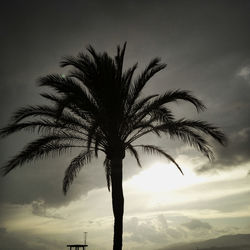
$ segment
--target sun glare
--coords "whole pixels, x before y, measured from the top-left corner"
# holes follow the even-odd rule
[[[179,189],[199,183],[203,182],[205,181],[203,177],[195,175],[195,173],[190,170],[185,169],[185,175],[183,176],[177,168],[173,165],[160,162],[156,162],[149,168],[143,171],[139,174],[133,177],[128,181],[128,185],[134,187],[138,190],[139,189],[146,192],[161,192]]]

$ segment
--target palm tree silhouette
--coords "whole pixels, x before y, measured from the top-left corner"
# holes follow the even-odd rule
[[[61,67],[71,66],[67,75],[51,74],[39,79],[39,85],[52,89],[55,93],[43,93],[42,96],[50,101],[50,105],[27,106],[14,113],[9,124],[0,130],[0,135],[3,137],[22,130],[27,130],[39,133],[41,137],[28,144],[23,150],[2,167],[2,174],[6,175],[15,168],[33,160],[52,155],[60,154],[73,148],[79,148],[83,150],[71,162],[65,172],[63,183],[63,191],[65,195],[71,184],[83,165],[89,163],[93,157],[98,157],[99,152],[104,153],[105,157],[104,163],[108,189],[111,187],[114,219],[114,229],[113,250],[122,250],[123,217],[124,207],[124,201],[122,183],[122,165],[126,149],[134,156],[139,166],[141,165],[137,149],[140,148],[147,153],[154,153],[162,155],[172,162],[182,173],[181,168],[171,156],[159,147],[154,145],[135,145],[135,141],[143,136],[152,133],[158,136],[167,135],[172,139],[176,138],[192,146],[210,159],[214,156],[206,138],[208,135],[224,146],[226,140],[225,136],[220,129],[206,122],[198,120],[176,119],[166,104],[180,100],[186,101],[194,105],[198,112],[205,109],[205,105],[188,91],[180,90],[168,91],[160,95],[143,96],[142,91],[147,82],[157,73],[165,68],[166,64],[161,63],[159,58],[154,58],[137,78],[133,77],[137,64],[124,71],[123,64],[126,42],[123,47],[118,46],[116,56],[112,59],[106,52],[98,54],[92,46],[87,47],[88,54],[79,53],[77,57],[64,57],[61,63]]]

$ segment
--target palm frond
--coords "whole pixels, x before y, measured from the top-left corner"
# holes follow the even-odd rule
[[[141,147],[146,153],[157,154],[161,155],[165,157],[169,160],[175,164],[178,169],[182,174],[183,175],[184,175],[183,172],[179,166],[173,158],[163,150],[160,148],[156,146],[152,145],[135,145],[132,147]]]
[[[66,169],[63,182],[63,191],[66,196],[66,194],[67,192],[74,179],[77,175],[83,166],[90,162],[92,157],[92,151],[86,150],[88,151],[83,151],[76,157],[72,160],[68,168]]]
[[[134,83],[130,90],[130,95],[128,101],[128,106],[132,106],[137,98],[138,98],[142,90],[148,81],[157,73],[166,67],[166,64],[162,63],[160,63],[160,59],[159,58],[156,58],[152,59],[146,68],[142,73],[137,79]]]
[[[111,178],[111,161],[106,157],[103,163],[105,170],[106,180],[108,189],[110,192]]]
[[[225,135],[219,128],[204,121],[198,120],[193,120],[181,119],[177,121],[174,123],[179,124],[176,126],[181,126],[186,127],[200,131],[210,136],[218,142],[223,145],[226,145],[227,141],[227,139]]]
[[[75,99],[74,103],[79,106],[83,110],[85,110],[90,112],[94,114],[97,112],[98,107],[96,107],[96,103],[92,97],[87,93],[85,89],[81,87],[78,83],[71,78],[70,77],[64,78],[57,74],[52,74],[47,76],[39,78],[39,86],[44,86],[49,87],[53,89],[60,94],[61,94],[65,95],[63,99],[64,101],[65,97],[67,100],[72,99],[70,100]],[[66,106],[65,101],[60,103],[59,104]]]
[[[162,132],[162,130],[158,129],[158,127],[151,124],[151,119],[150,121],[142,122],[138,124],[137,125],[133,131],[133,133],[132,134],[130,130],[127,136],[126,134],[126,143],[130,143],[129,144],[135,141],[141,137],[147,134],[153,133],[157,135],[158,136],[160,136],[160,132]],[[138,129],[140,130],[137,130]],[[128,137],[129,136],[131,137]]]
[[[132,156],[133,155],[134,156],[136,160],[139,167],[142,167],[139,157],[139,155],[135,148],[134,149],[133,145],[129,144],[127,144],[126,148],[128,149]]]
[[[87,50],[91,55],[94,59],[96,64],[98,65],[100,60],[100,54],[98,54],[94,48],[92,47],[94,46],[88,45],[86,49],[87,49]],[[85,57],[81,56],[80,55],[81,60],[83,58],[86,58],[86,55],[83,56]]]
[[[186,90],[176,90],[172,91],[169,91],[155,99],[154,100],[148,107],[149,111],[151,109],[155,109],[164,105],[171,102],[175,102],[179,100],[181,100],[189,102],[193,104],[197,110],[199,113],[199,111],[203,111],[206,108],[202,101],[193,96],[191,92]]]
[[[169,109],[165,107],[161,107],[157,109],[154,109],[149,113],[152,118],[159,123],[166,123],[172,121],[173,121],[174,117],[173,114],[170,109]]]
[[[10,124],[0,130],[0,137],[5,137],[16,132],[23,131],[21,130],[27,131],[34,132],[36,129],[38,133],[56,133],[61,131],[68,132],[74,132],[81,135],[86,136],[87,134],[80,130],[79,131],[79,127],[74,126],[74,124],[70,124],[66,123],[62,124],[63,123],[58,123],[48,120],[44,119],[40,119],[40,120],[18,123]]]
[[[169,135],[171,139],[179,139],[184,142],[195,148],[199,151],[201,152],[210,160],[214,158],[214,156],[209,144],[205,138],[198,133],[187,127],[179,126],[178,127],[178,123],[173,122],[171,125],[169,124],[164,127],[165,126],[159,126],[159,131],[161,131]]]
[[[172,112],[168,109],[164,107],[159,108],[151,111],[142,109],[138,114],[134,113],[132,117],[128,116],[126,121],[125,119],[125,125],[123,125],[125,128],[123,133],[122,138],[126,139],[129,135],[132,142],[133,141],[146,134],[152,132],[159,136],[158,127],[157,129],[158,124],[164,123],[164,124],[168,122],[173,120],[173,116]],[[134,135],[133,136],[130,134],[134,133]],[[135,131],[139,129],[141,130],[137,131]]]
[[[132,124],[130,128],[129,127],[128,132],[129,133],[125,134],[124,139],[129,144],[143,136],[147,134],[152,133],[157,134],[155,135],[160,136],[160,133],[156,126],[153,124],[154,120],[154,118],[151,119],[147,121],[143,121],[135,124]]]
[[[11,118],[11,124],[15,124],[27,118],[33,117],[50,118],[52,119],[51,122],[55,121],[63,123],[68,123],[75,126],[80,127],[78,128],[83,129],[87,128],[83,124],[81,120],[80,120],[71,113],[65,111],[59,115],[58,112],[58,108],[45,105],[38,105],[36,106],[31,106],[23,107],[16,111]],[[82,116],[81,119],[83,119]]]
[[[117,55],[115,57],[115,61],[117,72],[118,80],[120,80],[122,75],[122,71],[123,65],[124,56],[126,48],[126,44],[128,43],[125,42],[122,49],[121,50],[120,46],[117,46]]]
[[[73,94],[80,93],[78,94],[82,93],[83,90],[78,83],[71,78],[69,77],[65,78],[58,74],[52,74],[45,76],[38,79],[39,86],[42,86],[49,87],[55,90],[56,92],[64,94],[75,93]]]
[[[76,57],[72,56],[64,56],[61,61],[60,64],[61,67],[72,66],[80,71],[83,71],[84,73],[84,68],[80,60],[79,61]]]
[[[17,123],[24,119],[28,117],[34,116],[34,117],[38,116],[49,117],[54,117],[55,119],[56,110],[55,108],[45,105],[37,105],[35,106],[29,106],[23,107],[18,110],[12,115],[11,120],[13,123]]]
[[[82,110],[79,106],[74,103],[71,103],[64,108],[68,110],[79,118],[83,119],[85,122],[89,122],[87,121],[91,120],[91,114],[85,111],[87,110]],[[64,98],[60,97],[57,96],[52,94],[46,93],[41,93],[40,95],[45,98],[51,101],[55,104],[56,104],[57,110],[61,105],[65,106],[66,105],[60,103],[64,103]]]
[[[41,95],[41,96],[53,102],[54,103],[56,103],[60,101],[61,99],[62,98],[58,96],[50,93],[46,93],[44,92],[39,94]]]
[[[93,122],[90,126],[89,131],[88,129],[87,142],[87,146],[89,149],[94,138],[95,139],[96,137],[96,133],[98,129],[99,125],[99,123],[97,122]]]
[[[1,169],[4,176],[14,169],[18,166],[21,166],[25,164],[34,160],[41,159],[50,155],[53,156],[59,155],[66,152],[76,146],[69,143],[64,143],[58,142],[58,138],[54,136],[46,136],[48,137],[43,137],[36,140],[28,144],[20,153],[15,156],[4,165]]]
[[[98,150],[100,150],[104,151],[105,147],[106,146],[102,146],[106,144],[102,143],[101,144],[101,139],[99,135],[97,135],[95,139],[94,149],[95,157],[98,157]],[[100,149],[100,147],[102,148],[104,149]]]
[[[130,117],[134,117],[134,116],[139,110],[140,112],[142,108],[153,98],[159,96],[157,95],[151,95],[146,97],[145,97],[139,100],[132,106],[126,111],[126,116]]]
[[[133,76],[138,64],[137,63],[132,66],[132,67],[128,69],[124,72],[123,73],[121,77],[121,90],[120,90],[122,101],[122,107],[124,107],[126,111],[128,107],[127,103],[127,99],[129,98],[129,93],[130,87],[132,83],[132,80]]]

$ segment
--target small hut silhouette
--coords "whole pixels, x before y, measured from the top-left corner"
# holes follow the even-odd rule
[[[76,244],[68,245],[66,246],[70,248],[70,250],[75,250],[73,249],[78,250],[82,250],[80,249],[85,250],[86,247],[88,246],[86,242],[87,234],[87,232],[84,232],[84,244]]]

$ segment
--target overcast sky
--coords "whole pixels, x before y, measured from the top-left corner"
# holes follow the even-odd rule
[[[226,148],[214,144],[216,159],[211,164],[201,154],[178,142],[171,142],[163,138],[149,138],[157,145],[161,146],[173,155],[184,171],[185,175],[181,176],[173,165],[161,158],[142,155],[143,169],[137,167],[135,161],[128,156],[124,162],[124,182],[125,204],[124,231],[124,250],[156,249],[174,243],[208,239],[227,234],[250,233],[250,70],[250,1],[235,0],[217,1],[166,1],[108,1],[84,0],[68,1],[2,1],[0,13],[1,54],[0,67],[0,127],[6,125],[13,111],[22,106],[43,103],[42,98],[38,95],[45,90],[37,87],[37,78],[50,73],[67,73],[58,66],[63,55],[75,55],[91,44],[99,51],[106,51],[113,56],[118,44],[128,43],[125,59],[127,66],[139,62],[138,74],[154,56],[161,57],[162,61],[167,63],[167,68],[152,79],[145,90],[145,94],[160,93],[170,89],[183,89],[191,91],[206,104],[207,110],[198,116],[192,106],[181,103],[171,106],[177,117],[202,119],[221,127],[230,140]],[[88,231],[89,250],[111,249],[113,233],[113,221],[110,194],[106,187],[102,158],[83,169],[75,180],[66,198],[61,192],[64,171],[75,154],[62,157],[35,162],[10,173],[7,177],[0,179],[0,249],[23,250],[35,249],[48,250],[66,249],[66,244],[81,242],[84,231]],[[34,135],[20,133],[1,140],[0,144],[1,156],[1,165],[20,150]]]

